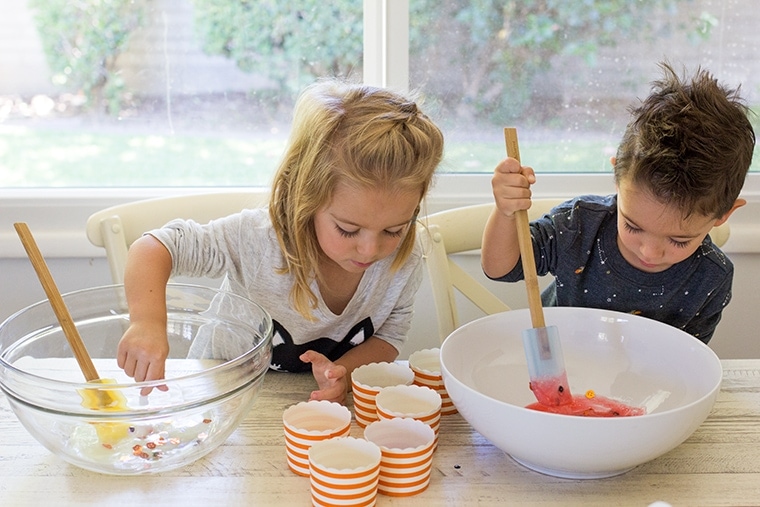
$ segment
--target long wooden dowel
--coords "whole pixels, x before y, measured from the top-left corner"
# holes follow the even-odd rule
[[[68,341],[78,363],[87,381],[99,380],[99,376],[77,329],[44,259],[27,224],[22,222],[13,224],[17,233],[37,274],[40,282],[49,300],[58,321]]]
[[[518,210],[515,215],[520,252],[532,324],[534,328],[541,328],[546,327],[544,317],[536,267],[532,244],[527,210]],[[507,155],[520,161],[520,155],[516,128],[510,127],[505,127],[504,132]]]

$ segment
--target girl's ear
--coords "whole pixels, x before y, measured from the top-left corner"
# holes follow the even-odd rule
[[[744,199],[741,198],[736,200],[732,208],[715,222],[715,226],[719,226],[726,222],[733,212],[737,209],[745,205],[748,202]]]

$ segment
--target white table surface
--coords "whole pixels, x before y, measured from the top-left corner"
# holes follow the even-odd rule
[[[686,442],[665,455],[617,477],[595,480],[566,480],[543,475],[522,467],[476,432],[457,414],[443,418],[429,489],[418,495],[401,499],[379,495],[377,505],[419,506],[532,505],[629,505],[646,506],[658,500],[677,506],[760,506],[760,359],[722,361],[724,372],[723,385],[711,415]],[[248,417],[223,445],[205,457],[184,468],[160,474],[130,477],[96,474],[68,464],[51,453],[29,435],[9,408],[5,395],[0,393],[0,506],[130,505],[179,506],[310,505],[309,479],[295,475],[287,468],[281,417],[285,408],[306,398],[315,383],[310,375],[268,372],[263,389]],[[352,435],[361,437],[361,429],[353,422]]]

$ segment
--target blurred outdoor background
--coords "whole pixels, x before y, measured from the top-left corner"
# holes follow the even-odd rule
[[[179,186],[266,186],[279,160],[289,128],[293,103],[300,89],[318,77],[332,74],[362,79],[363,3],[357,0],[258,0],[0,0],[0,188]],[[421,91],[425,110],[444,127],[447,142],[444,172],[490,172],[503,153],[502,126],[520,126],[523,160],[542,172],[609,172],[609,162],[628,119],[627,107],[648,93],[650,82],[660,76],[657,62],[668,59],[678,71],[692,72],[701,65],[731,87],[741,85],[744,95],[755,110],[760,102],[760,11],[755,0],[523,0],[409,0],[410,87]]]

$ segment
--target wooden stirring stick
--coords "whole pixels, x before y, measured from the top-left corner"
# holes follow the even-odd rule
[[[76,359],[87,381],[99,381],[99,376],[82,340],[70,314],[29,228],[26,223],[15,223],[14,226],[40,281],[54,311],[57,319],[72,349]]]
[[[535,261],[530,230],[529,219],[527,210],[519,210],[514,213],[516,222],[520,252],[523,269],[532,324],[534,328],[545,328],[545,322]],[[511,127],[504,128],[505,142],[508,156],[520,161],[520,154],[516,129]]]

